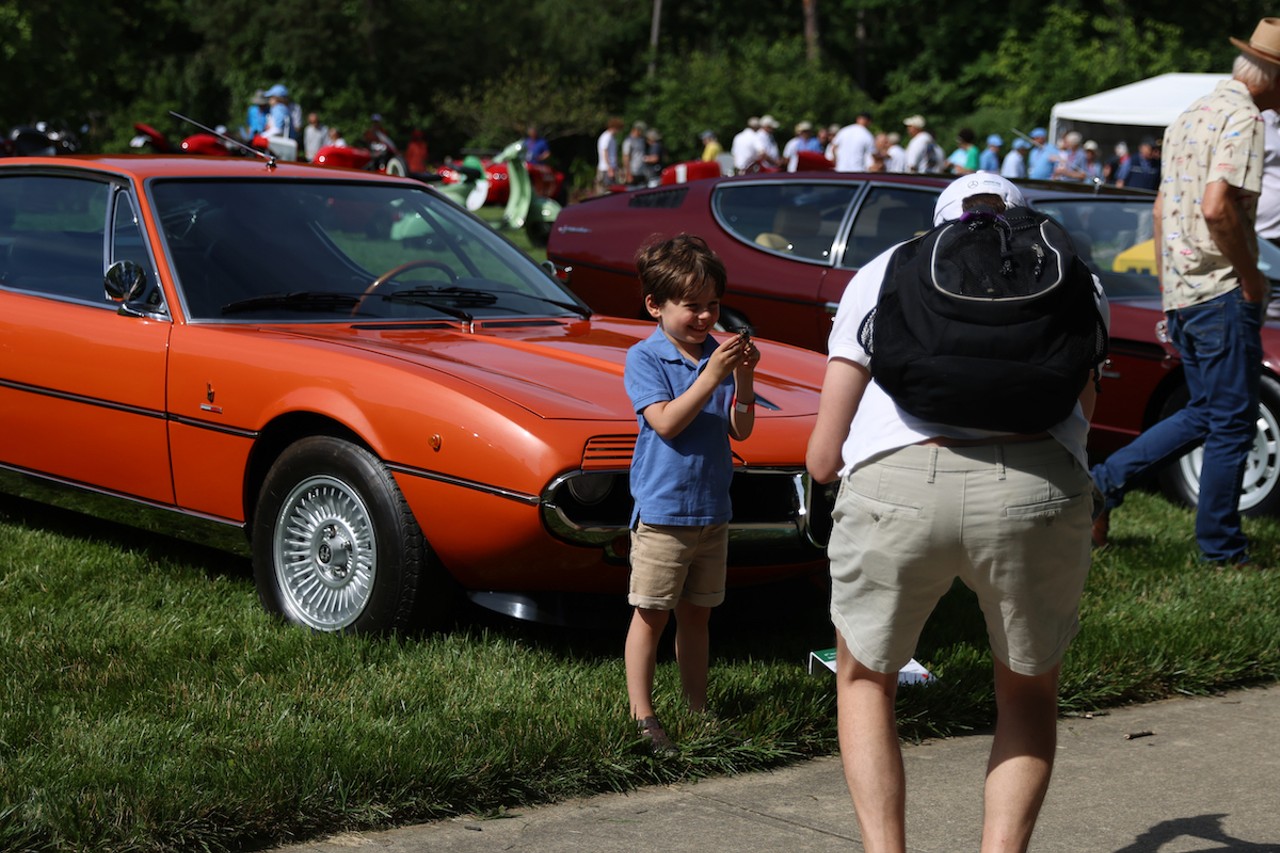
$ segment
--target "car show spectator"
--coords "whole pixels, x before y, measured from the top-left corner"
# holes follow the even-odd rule
[[[429,173],[429,149],[425,131],[420,128],[416,128],[411,132],[410,140],[406,146],[404,154],[407,169],[411,175],[419,175]]]
[[[619,165],[619,144],[617,136],[624,124],[620,117],[613,117],[608,120],[606,128],[597,139],[596,148],[597,159],[596,178],[596,189],[602,193],[618,182],[622,175]]]
[[[1027,178],[1027,170],[1026,155],[1032,144],[1019,136],[1012,142],[1010,151],[1003,159],[999,173],[1003,177],[1013,179]]]
[[[307,123],[303,130],[303,146],[305,159],[309,162],[313,162],[320,148],[324,145],[328,135],[328,129],[319,122],[318,113],[310,112],[307,118]]]
[[[832,141],[831,148],[835,170],[841,172],[854,172],[867,170],[871,166],[875,147],[874,136],[870,130],[871,116],[869,112],[860,112],[852,123],[841,128]]]
[[[975,140],[975,132],[970,128],[964,127],[957,133],[957,140],[958,146],[948,158],[948,170],[955,175],[971,174],[978,171],[980,156]]]
[[[1103,182],[1103,165],[1099,158],[1099,144],[1093,140],[1086,140],[1082,147],[1083,159],[1080,165],[1082,175],[1081,180],[1086,183],[1092,183],[1099,184]]]
[[[540,135],[537,125],[531,123],[526,128],[522,155],[525,161],[531,163],[544,163],[549,160],[551,154],[549,145],[546,139]]]
[[[1082,135],[1077,131],[1070,131],[1063,136],[1059,150],[1059,155],[1054,167],[1052,179],[1062,181],[1086,181],[1085,154],[1082,145],[1084,140]]]
[[[905,150],[905,159],[906,171],[917,173],[933,173],[942,168],[944,158],[940,147],[926,128],[926,119],[921,115],[917,114],[904,119],[903,123],[907,130],[909,140]]]
[[[645,171],[645,158],[647,143],[645,135],[648,129],[646,123],[642,121],[634,122],[628,135],[621,143],[621,163],[624,171],[622,182],[627,185],[638,186],[644,184],[646,180]]]
[[[777,168],[781,165],[781,154],[773,132],[779,127],[779,123],[770,115],[765,115],[760,118],[759,127],[757,132],[761,151],[760,160],[761,166],[772,169]]]
[[[654,186],[660,182],[662,171],[666,164],[666,150],[662,140],[662,135],[657,128],[648,128],[645,138],[646,142],[643,159],[643,171],[644,181],[647,185]]]
[[[254,136],[265,133],[267,118],[267,109],[269,103],[264,90],[259,89],[254,92],[250,99],[249,105],[246,116],[246,138],[251,140]]]
[[[879,345],[870,351],[864,329],[889,281],[896,245],[872,259],[858,271],[858,286],[845,289],[833,322],[817,420],[808,446],[808,469],[815,483],[839,483],[829,547],[832,620],[836,629],[837,732],[843,767],[865,850],[901,852],[919,847],[906,844],[906,786],[895,709],[900,669],[910,660],[934,605],[961,578],[985,612],[993,668],[996,726],[986,767],[981,846],[982,851],[1026,851],[1051,777],[1057,742],[1059,673],[1064,654],[1079,628],[1079,604],[1090,567],[1088,483],[1084,446],[1093,405],[1093,386],[1088,384],[1070,414],[1043,433],[977,430],[910,416],[876,378],[876,359],[890,358]],[[1024,201],[1017,187],[996,175],[956,178],[937,199],[934,225],[970,212],[995,216]],[[1012,522],[1013,507],[1035,511],[1035,521]]]
[[[891,131],[886,134],[887,147],[884,158],[885,172],[906,172],[906,153],[901,144],[901,135],[895,131]]]
[[[1030,133],[1032,147],[1028,150],[1027,159],[1027,177],[1036,180],[1047,180],[1052,179],[1058,156],[1057,149],[1049,145],[1047,131],[1042,127],[1036,127]]]
[[[265,91],[269,106],[263,136],[291,138],[295,135],[292,123],[292,115],[289,103],[287,99],[288,91],[284,85],[276,84]]]
[[[701,160],[705,162],[714,162],[724,153],[723,148],[716,135],[711,129],[702,131],[699,135],[699,139],[703,146],[701,156]]]
[[[822,153],[822,147],[815,137],[812,123],[808,121],[800,121],[795,127],[795,135],[787,142],[782,151],[782,159],[787,165],[788,171],[795,172],[798,166],[799,152]]]
[[[1161,158],[1160,143],[1153,137],[1148,136],[1141,140],[1137,156],[1132,157],[1128,173],[1123,186],[1130,188],[1154,190],[1159,188],[1161,177]]]
[[[1110,511],[1122,504],[1127,490],[1147,472],[1203,441],[1203,454],[1194,532],[1204,566],[1220,569],[1255,569],[1239,508],[1244,472],[1257,431],[1262,363],[1261,327],[1271,285],[1257,263],[1256,206],[1263,184],[1265,130],[1260,111],[1280,108],[1280,18],[1262,18],[1248,43],[1232,37],[1230,42],[1241,51],[1234,63],[1231,78],[1218,83],[1212,92],[1197,99],[1165,130],[1164,146],[1178,166],[1178,180],[1161,183],[1153,207],[1156,274],[1160,281],[1169,338],[1182,360],[1190,401],[1092,468],[1093,481],[1106,500],[1092,527],[1095,546],[1108,545]]]
[[[1122,187],[1129,171],[1130,165],[1130,159],[1128,147],[1124,140],[1116,143],[1113,150],[1114,156],[1103,165],[1103,176],[1104,182]]]
[[[1002,164],[1000,150],[1004,144],[1001,135],[992,133],[988,136],[986,142],[987,147],[983,151],[979,159],[979,170],[998,175]]]
[[[338,127],[330,125],[327,130],[327,145],[335,147],[348,147],[348,143],[342,135]]]
[[[653,334],[628,349],[623,376],[624,386],[640,424],[630,468],[632,497],[629,604],[633,609],[625,643],[624,658],[629,705],[640,734],[656,757],[670,756],[677,751],[656,715],[652,696],[659,643],[674,610],[681,686],[686,704],[694,713],[707,710],[710,612],[725,599],[730,489],[733,473],[730,440],[743,441],[752,433],[755,419],[755,368],[760,354],[748,337],[734,334],[719,342],[709,333],[718,320],[727,277],[723,263],[701,237],[683,234],[641,248],[636,259],[646,312],[658,322]]]
[[[763,151],[759,135],[760,117],[753,116],[748,119],[746,126],[734,136],[730,149],[733,159],[734,170],[738,173],[742,173],[752,170],[757,167],[760,162]]]

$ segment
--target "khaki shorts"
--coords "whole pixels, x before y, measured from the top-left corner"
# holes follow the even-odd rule
[[[1090,477],[1056,440],[1041,441],[951,448],[915,445],[890,453],[854,471],[842,481],[833,514],[834,527],[828,551],[833,581],[831,616],[857,661],[884,674],[897,671],[911,659],[926,620],[957,577],[976,593],[984,614],[993,656],[1018,674],[1037,675],[1057,666],[1078,629],[1078,606],[1090,564]]]
[[[724,601],[728,542],[728,524],[701,526],[650,526],[641,521],[631,533],[631,567],[629,605],[646,609],[673,610],[681,599],[702,607],[715,607]]]

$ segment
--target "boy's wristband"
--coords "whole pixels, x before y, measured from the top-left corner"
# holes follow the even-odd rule
[[[745,402],[735,399],[734,410],[740,413],[745,413],[750,411],[755,401],[754,397],[750,400]]]

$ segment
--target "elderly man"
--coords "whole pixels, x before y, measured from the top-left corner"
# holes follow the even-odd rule
[[[1217,568],[1252,567],[1238,509],[1244,467],[1256,432],[1261,364],[1260,328],[1270,285],[1257,265],[1256,206],[1262,183],[1264,131],[1260,110],[1280,108],[1280,18],[1263,18],[1249,42],[1230,39],[1242,51],[1235,61],[1232,77],[1189,106],[1166,130],[1162,148],[1171,174],[1161,185],[1154,206],[1155,267],[1161,283],[1169,337],[1181,356],[1190,398],[1189,405],[1149,429],[1092,470],[1095,483],[1106,499],[1106,510],[1094,522],[1094,543],[1106,545],[1110,509],[1120,504],[1129,485],[1145,472],[1204,442],[1195,530],[1203,561]]]

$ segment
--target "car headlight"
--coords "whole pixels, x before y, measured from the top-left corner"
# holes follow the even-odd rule
[[[600,473],[596,474],[586,474],[570,478],[566,484],[570,494],[577,502],[583,505],[594,505],[603,501],[612,490],[614,482],[614,475]]]

